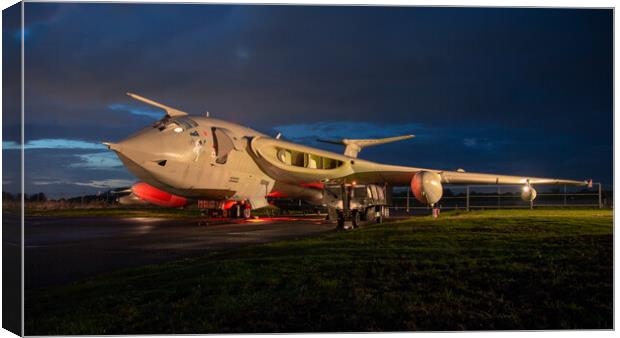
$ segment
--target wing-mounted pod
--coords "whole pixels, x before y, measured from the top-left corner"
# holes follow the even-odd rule
[[[432,206],[441,199],[443,192],[443,188],[441,183],[442,179],[439,173],[428,171],[418,171],[413,177],[410,185],[416,199],[422,203]]]
[[[353,158],[357,158],[359,152],[365,147],[388,143],[402,140],[409,139],[415,137],[414,135],[403,135],[405,136],[400,136],[377,139],[343,139],[339,141],[334,140],[330,140],[318,139],[319,142],[334,144],[340,144],[345,146],[344,155]]]

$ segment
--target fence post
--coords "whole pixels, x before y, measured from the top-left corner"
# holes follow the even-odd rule
[[[470,187],[471,186],[467,185],[466,190],[466,211],[470,212]]]
[[[563,203],[566,208],[567,205],[567,195],[566,184],[564,185],[563,196]]]
[[[497,188],[497,196],[498,194],[497,203],[498,209],[500,209],[501,203],[500,201],[501,197],[500,187],[502,186],[498,185]]]
[[[406,200],[406,212],[409,213],[410,211],[410,190],[408,187],[407,191]]]
[[[602,201],[602,192],[601,183],[598,183],[598,199],[599,209],[601,209],[603,208]]]

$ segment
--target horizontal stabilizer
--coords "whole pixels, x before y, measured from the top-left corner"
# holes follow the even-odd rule
[[[403,135],[405,136],[400,136],[377,139],[343,139],[339,141],[333,140],[328,140],[318,139],[318,141],[326,143],[334,144],[338,144],[345,145],[345,151],[343,155],[351,157],[356,158],[359,152],[365,147],[382,144],[403,140],[408,139],[415,137],[414,135]]]
[[[188,115],[188,113],[181,111],[154,101],[138,95],[136,94],[131,93],[127,93],[127,95],[135,99],[156,107],[160,108],[166,111],[167,115],[171,117],[183,116]]]

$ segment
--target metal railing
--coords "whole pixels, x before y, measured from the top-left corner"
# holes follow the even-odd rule
[[[437,205],[442,209],[450,210],[457,209],[467,210],[478,209],[497,209],[547,207],[593,207],[603,208],[606,203],[604,203],[601,183],[594,183],[592,188],[576,187],[558,186],[552,186],[536,185],[538,193],[536,199],[530,202],[521,200],[521,190],[524,185],[485,185],[445,186],[444,195]],[[390,209],[398,211],[426,210],[430,208],[416,200],[407,186],[405,196],[403,191],[397,193],[398,187],[394,187]]]

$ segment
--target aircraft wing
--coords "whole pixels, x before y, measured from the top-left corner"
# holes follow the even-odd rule
[[[256,137],[251,140],[250,145],[251,152],[260,168],[269,175],[282,182],[295,185],[325,182],[355,181],[361,184],[386,184],[398,186],[408,186],[417,172],[426,171],[440,174],[442,184],[528,184],[551,184],[588,185],[589,181],[583,181],[523,176],[515,176],[457,171],[450,171],[381,164],[305,146],[266,137]]]
[[[370,168],[363,168],[366,163],[360,163],[360,168],[354,168],[356,172],[343,178],[349,180],[354,180],[359,183],[374,183],[385,182],[391,185],[409,185],[413,177],[417,172],[424,171],[434,172],[440,175],[443,184],[476,184],[483,185],[487,184],[492,185],[504,184],[509,185],[528,184],[544,184],[573,185],[582,186],[589,185],[590,181],[586,180],[582,181],[553,178],[545,178],[525,176],[517,176],[482,173],[475,173],[456,171],[447,171],[430,169],[407,167],[384,165],[373,163],[368,163]]]

